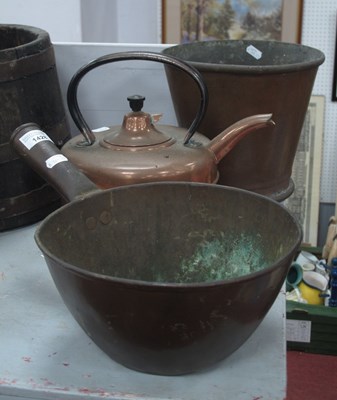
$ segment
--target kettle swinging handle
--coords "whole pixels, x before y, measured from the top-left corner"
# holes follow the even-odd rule
[[[95,136],[83,116],[79,108],[77,97],[78,86],[82,78],[90,71],[99,66],[117,61],[140,60],[154,61],[173,66],[185,72],[197,83],[201,97],[199,108],[196,116],[188,130],[184,140],[184,145],[188,142],[197,129],[205,114],[208,102],[208,91],[201,75],[197,69],[182,61],[174,57],[154,52],[133,51],[110,54],[100,57],[90,62],[78,70],[73,76],[69,84],[67,94],[67,100],[69,111],[76,125],[86,140],[84,144],[89,145],[93,144],[95,140]]]

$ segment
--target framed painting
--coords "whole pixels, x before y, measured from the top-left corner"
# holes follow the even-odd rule
[[[162,0],[162,42],[174,44],[183,43],[194,41],[207,40],[246,39],[277,40],[287,42],[299,43],[301,34],[302,0],[255,0],[254,5],[248,0]]]

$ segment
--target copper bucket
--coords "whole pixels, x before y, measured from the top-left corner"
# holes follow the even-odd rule
[[[228,126],[238,120],[253,114],[272,112],[276,126],[267,128],[241,141],[219,164],[220,179],[219,184],[237,187],[265,195],[280,202],[290,196],[294,189],[291,177],[293,163],[304,120],[318,68],[324,61],[324,54],[319,50],[303,45],[271,41],[256,41],[229,40],[223,41],[198,42],[174,46],[163,50],[165,54],[173,56],[188,62],[201,72],[209,91],[209,106],[203,121],[199,127],[199,131],[211,139],[220,132],[223,126]],[[169,85],[179,126],[186,127],[190,124],[198,104],[198,94],[189,79],[172,67],[165,66]]]

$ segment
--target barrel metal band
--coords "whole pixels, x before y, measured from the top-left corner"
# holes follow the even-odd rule
[[[38,188],[14,197],[6,198],[0,198],[0,221],[7,218],[12,217],[18,216],[25,213],[31,212],[49,204],[60,200],[60,196],[49,184],[45,183],[40,187]],[[1,222],[0,227],[1,229]]]
[[[40,72],[55,66],[55,61],[54,50],[52,45],[45,50],[35,54],[19,59],[14,59],[10,61],[4,63],[0,62],[0,82],[15,80]]]

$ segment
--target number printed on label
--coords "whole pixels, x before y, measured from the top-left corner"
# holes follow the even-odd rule
[[[311,341],[311,321],[301,320],[297,320],[287,319],[286,322],[286,340],[289,341],[299,342],[306,343],[310,343]]]
[[[35,145],[40,142],[43,141],[52,141],[47,134],[40,130],[32,130],[24,134],[20,139],[21,143],[29,150]]]

